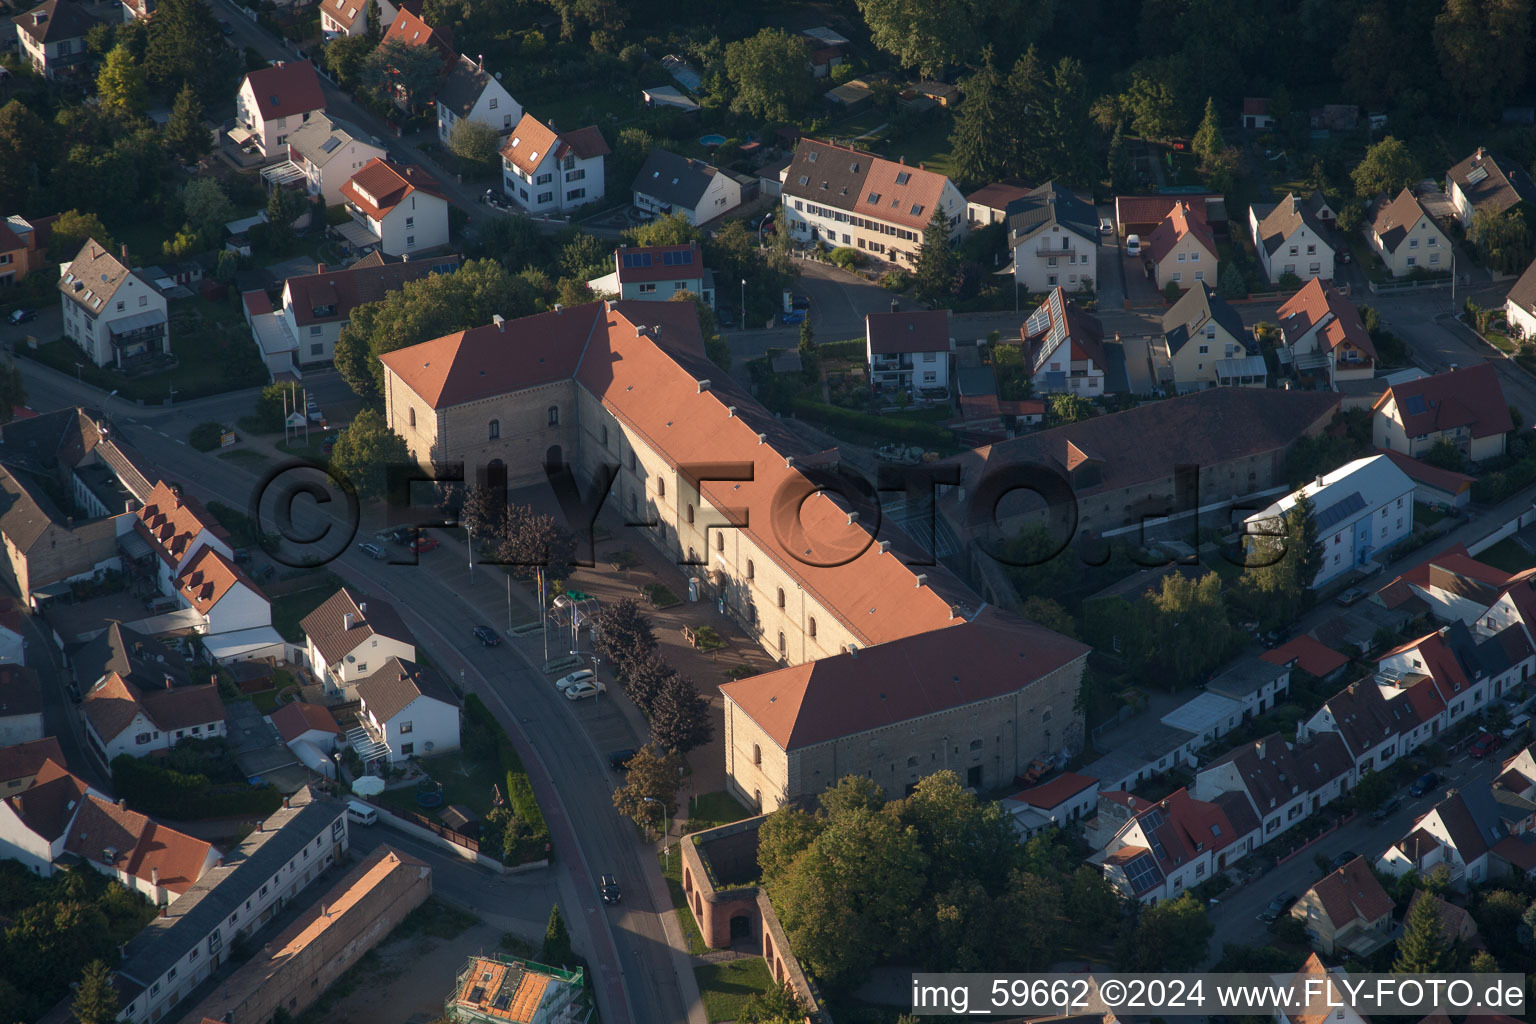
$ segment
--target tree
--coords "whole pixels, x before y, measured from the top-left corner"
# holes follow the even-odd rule
[[[204,109],[197,90],[189,84],[182,87],[173,103],[169,119],[163,132],[164,143],[167,150],[184,164],[196,164],[210,149],[210,131],[204,124]]]
[[[189,84],[196,86],[203,95],[223,95],[232,92],[236,66],[215,56],[229,52],[211,6],[198,0],[161,0],[148,26],[149,37],[144,59],[144,69],[150,82],[169,94]]]
[[[1182,294],[1182,290],[1178,282],[1169,280],[1163,289],[1165,301],[1171,305],[1177,302]]]
[[[182,194],[182,209],[187,222],[196,230],[216,240],[223,225],[233,217],[235,210],[218,181],[212,178],[198,178],[188,183]]]
[[[103,960],[90,961],[82,974],[71,1009],[80,1024],[112,1024],[116,1019],[120,1006],[120,1001],[113,983],[112,971]]]
[[[868,25],[874,46],[892,55],[903,68],[916,70],[923,78],[943,78],[948,69],[971,62],[989,40],[1004,39],[1026,46],[1051,20],[1052,5],[1032,0],[862,0],[857,0],[858,9]]]
[[[995,130],[1007,130],[1007,169],[1010,175],[1036,180],[1044,179],[1054,173],[1046,157],[1055,140],[1046,139],[1045,114],[1050,102],[1046,69],[1035,46],[1031,45],[1015,60],[1002,91],[1007,99],[1006,117]]]
[[[651,743],[637,750],[627,764],[625,783],[613,792],[614,806],[638,825],[649,830],[666,831],[662,827],[677,810],[677,793],[681,783],[681,773],[687,763],[677,750],[663,750]]]
[[[1121,969],[1129,971],[1154,971],[1159,972],[1192,970],[1205,960],[1208,942],[1215,929],[1207,917],[1205,906],[1188,891],[1176,899],[1141,909],[1138,922],[1121,952]]]
[[[773,892],[782,881],[789,877],[799,859],[826,826],[831,816],[814,816],[792,806],[784,806],[770,814],[758,830],[758,864],[768,891]],[[867,797],[863,802],[866,813],[876,809],[868,804]]]
[[[498,564],[525,567],[541,566],[551,579],[564,579],[569,577],[575,558],[575,538],[553,515],[536,512],[529,506],[512,504],[503,510],[501,523],[493,530],[492,560]]]
[[[1220,122],[1214,98],[1208,98],[1203,118],[1192,140],[1193,151],[1203,163],[1208,165],[1227,148],[1221,132]]]
[[[783,983],[764,992],[754,993],[744,1006],[738,1018],[738,1024],[802,1024],[810,1012],[788,983]]]
[[[855,775],[843,777],[836,785],[825,790],[818,799],[822,812],[830,818],[863,810],[872,812],[880,810],[886,806],[887,800],[883,789],[867,776]]]
[[[624,690],[631,700],[643,714],[649,714],[656,696],[669,679],[676,674],[675,670],[663,660],[658,652],[652,650],[641,654],[634,658],[627,667],[623,680]]]
[[[1420,456],[1420,460],[1432,466],[1461,473],[1465,468],[1465,459],[1461,451],[1450,438],[1442,436],[1439,440]]]
[[[1117,123],[1110,140],[1107,156],[1107,167],[1113,189],[1117,192],[1129,192],[1134,186],[1134,164],[1129,148],[1126,144],[1120,127]],[[1234,266],[1229,262],[1228,267]]]
[[[1079,395],[1067,393],[1052,396],[1050,403],[1050,419],[1053,424],[1062,425],[1079,422],[1093,417],[1094,411],[1091,401]]]
[[[389,428],[382,414],[366,407],[358,413],[351,424],[338,434],[330,460],[330,469],[362,499],[370,500],[382,497],[385,492],[387,467],[412,464],[406,442]]]
[[[370,56],[376,48],[377,40],[366,35],[352,36],[341,35],[326,43],[322,58],[323,64],[335,77],[341,88],[350,91],[356,89],[363,81],[364,72]],[[370,0],[369,7],[370,18],[378,9],[378,4]]]
[[[1367,200],[1378,195],[1394,196],[1419,177],[1417,165],[1405,143],[1390,135],[1370,147],[1362,160],[1350,174],[1358,196]]]
[[[118,118],[136,118],[142,115],[148,104],[147,77],[126,43],[119,43],[108,52],[98,73],[96,83],[98,100],[104,112]]]
[[[712,710],[708,701],[698,693],[692,680],[679,675],[672,675],[662,682],[650,703],[650,725],[652,742],[659,747],[674,749],[684,754],[708,742],[713,736]]]
[[[1496,114],[1508,99],[1519,93],[1526,76],[1526,60],[1531,31],[1530,0],[1446,0],[1444,8],[1434,21],[1433,39],[1442,75],[1452,95],[1459,101],[1462,110],[1486,116]],[[1498,68],[1498,74],[1489,74],[1489,68]]]
[[[1224,299],[1232,300],[1245,298],[1248,294],[1246,282],[1242,273],[1235,262],[1228,261],[1226,265],[1221,272],[1219,280],[1220,295]]]
[[[554,904],[550,910],[540,959],[541,963],[552,966],[561,966],[574,964],[576,959],[571,940],[558,904]]]
[[[949,221],[942,207],[936,206],[925,229],[913,270],[916,294],[925,301],[937,302],[949,295],[952,289],[957,268],[957,259],[950,243]]]
[[[1259,524],[1262,529],[1249,534],[1250,547],[1241,579],[1244,591],[1253,597],[1256,606],[1263,608],[1265,621],[1288,622],[1304,609],[1310,598],[1312,584],[1321,565],[1322,551],[1311,500],[1304,494],[1278,520]]]
[[[37,184],[37,170],[48,165],[49,129],[40,117],[19,100],[13,99],[0,108],[0,200],[9,209],[18,209],[22,206],[28,189]]]
[[[383,29],[381,8],[377,0],[372,0],[368,4],[365,25],[365,38],[372,44],[376,45],[382,36]]]
[[[60,215],[53,225],[49,241],[49,258],[57,263],[73,260],[88,239],[93,239],[110,251],[116,249],[116,244],[95,213],[84,213],[71,209]]]
[[[649,618],[641,612],[637,602],[629,597],[601,606],[595,618],[596,635],[592,643],[597,654],[610,664],[620,678],[627,675],[629,666],[642,656],[656,651],[656,641]]]
[[[415,113],[423,99],[429,97],[435,88],[443,64],[442,55],[434,46],[410,44],[399,38],[390,38],[381,43],[364,61],[360,79],[363,84],[372,89],[382,101],[396,104]]]
[[[1008,176],[1013,155],[1009,132],[1016,105],[1004,91],[1002,79],[994,63],[994,51],[989,45],[983,52],[983,65],[959,83],[965,99],[955,116],[950,141],[956,178],[978,186]]]
[[[1073,617],[1062,604],[1052,599],[1038,595],[1029,597],[1024,602],[1020,612],[1024,617],[1068,637],[1077,638],[1077,624]]]
[[[485,170],[493,169],[498,164],[500,141],[500,135],[496,130],[484,122],[465,117],[456,121],[449,133],[447,145],[450,151],[463,160]]]
[[[466,261],[456,273],[429,275],[388,293],[384,300],[359,306],[338,336],[335,359],[337,368],[354,391],[367,402],[377,402],[382,392],[382,367],[377,358],[390,351],[431,338],[490,323],[492,316],[499,314],[510,320],[529,314],[536,309],[536,296],[527,282],[515,277],[494,260],[479,259]]]
[[[697,227],[690,223],[685,213],[677,212],[634,227],[628,233],[631,244],[638,246],[657,246],[680,245],[699,240],[701,235]]]
[[[1035,136],[1043,144],[1044,156],[1055,175],[1073,181],[1086,183],[1095,179],[1098,162],[1095,158],[1100,143],[1091,127],[1091,97],[1082,61],[1074,57],[1062,57],[1052,69],[1049,88],[1040,106]]]
[[[13,358],[7,356],[0,360],[0,425],[10,422],[14,418],[16,410],[26,407],[27,395],[24,379]]]
[[[266,243],[271,249],[280,251],[290,245],[293,237],[293,222],[303,214],[309,201],[301,190],[276,185],[269,196],[265,209],[267,219],[266,228]]]
[[[730,106],[733,112],[768,121],[783,121],[809,102],[815,92],[807,44],[798,36],[793,36],[781,29],[763,28],[755,36],[729,43],[725,49],[726,74],[735,94]]]
[[[1527,204],[1521,203],[1501,213],[1488,209],[1477,211],[1474,215],[1470,232],[1485,263],[1498,273],[1519,274],[1536,258],[1536,232],[1533,232]]]
[[[1448,965],[1447,949],[1442,934],[1436,899],[1430,893],[1426,892],[1414,899],[1404,920],[1403,933],[1397,943],[1397,956],[1392,969],[1394,973],[1417,974],[1431,974],[1439,972]]]
[[[1130,117],[1133,131],[1146,139],[1163,140],[1181,134],[1188,122],[1181,116],[1178,98],[1169,79],[1166,65],[1144,67],[1139,65],[1132,72],[1130,85],[1124,96],[1125,107]]]
[[[1473,953],[1468,962],[1468,970],[1473,973],[1498,973],[1501,969],[1497,959],[1486,950],[1478,950]]]

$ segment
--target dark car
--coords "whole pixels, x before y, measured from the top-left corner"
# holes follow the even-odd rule
[[[1427,772],[1416,780],[1409,789],[1411,797],[1420,797],[1425,795],[1439,783],[1439,776],[1433,772]]]
[[[1260,916],[1260,920],[1268,923],[1272,923],[1288,910],[1295,899],[1294,895],[1285,894],[1274,897]]]
[[[1377,823],[1381,823],[1398,810],[1402,802],[1401,798],[1395,796],[1390,798],[1374,810],[1371,815],[1372,820]]]
[[[621,903],[622,895],[619,885],[614,875],[605,874],[600,877],[600,891],[603,902],[610,905]]]
[[[376,560],[383,560],[387,557],[386,552],[382,548],[375,544],[364,542],[359,545],[359,548],[363,553]]]
[[[1276,629],[1261,634],[1259,638],[1261,643],[1267,648],[1272,649],[1283,645],[1289,638],[1289,631],[1284,629]]]
[[[1469,748],[1470,755],[1475,759],[1482,759],[1497,749],[1500,740],[1494,733],[1486,732],[1478,737]]]
[[[8,318],[8,322],[13,325],[18,325],[36,320],[36,314],[34,310],[23,308],[18,308],[12,312]]]
[[[434,550],[440,546],[439,541],[434,538],[422,536],[418,536],[410,542],[409,547],[412,552],[419,555]]]
[[[1336,596],[1335,600],[1338,605],[1345,607],[1351,606],[1366,597],[1369,593],[1366,589],[1358,587],[1350,587]]]
[[[223,35],[228,36],[233,35],[234,27],[230,21],[220,19],[219,24],[220,30]]]
[[[1329,872],[1336,871],[1356,859],[1359,855],[1353,851],[1347,850],[1337,855],[1329,865]]]
[[[622,771],[626,769],[629,761],[634,757],[636,752],[633,748],[610,752],[607,756],[607,758],[610,769],[614,771]]]
[[[476,626],[473,630],[473,635],[485,646],[490,647],[499,645],[501,642],[501,638],[495,631],[488,627],[482,626]]]

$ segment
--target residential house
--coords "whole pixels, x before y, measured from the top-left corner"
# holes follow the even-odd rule
[[[302,701],[294,701],[278,708],[266,717],[277,730],[283,741],[291,747],[299,743],[308,743],[323,753],[329,753],[337,748],[342,732],[335,719],[326,707]]]
[[[781,174],[783,217],[779,225],[798,243],[824,242],[833,247],[852,246],[885,261],[912,266],[937,209],[947,222],[947,241],[961,240],[968,230],[965,200],[953,182],[941,174],[808,137],[797,141],[793,158]]]
[[[697,102],[673,85],[661,85],[640,90],[643,107],[647,109],[671,109],[687,114],[697,114],[701,108]],[[777,183],[777,177],[773,180]]]
[[[148,464],[139,453],[117,437],[115,428],[96,411],[73,407],[10,421],[0,431],[0,462],[16,471],[48,478],[67,495],[72,509],[82,517],[109,517],[137,507],[154,491],[144,468]]]
[[[360,248],[376,246],[386,255],[398,257],[433,250],[449,244],[449,205],[438,180],[416,165],[400,165],[376,157],[350,178],[342,188],[342,196],[356,232],[345,237]]]
[[[1290,273],[1304,281],[1315,278],[1333,280],[1335,251],[1327,239],[1327,226],[1318,217],[1313,204],[1293,194],[1289,194],[1277,204],[1254,204],[1249,209],[1249,225],[1254,244],[1266,277],[1271,283],[1278,284],[1286,273]]]
[[[1276,312],[1284,344],[1292,366],[1299,375],[1326,371],[1330,384],[1335,386],[1339,381],[1368,379],[1374,376],[1377,358],[1376,350],[1357,308],[1332,286],[1315,277],[1288,299]]]
[[[20,282],[31,272],[47,265],[46,254],[37,231],[30,222],[16,214],[0,221],[0,291]]]
[[[1164,722],[1131,721],[1120,727],[1094,737],[1094,747],[1103,754],[1083,768],[1084,773],[1099,779],[1101,792],[1131,789],[1143,781],[1161,776],[1172,770],[1195,766],[1198,762],[1197,754],[1208,742],[1198,723],[1186,728]],[[1170,721],[1179,721],[1184,717],[1175,713]]]
[[[580,967],[570,970],[547,966],[498,953],[472,955],[459,971],[447,1005],[449,1019],[471,1021],[501,1019],[507,1012],[498,1005],[502,1000],[493,996],[492,988],[476,983],[478,979],[494,978],[506,986],[500,990],[539,992],[538,1020],[556,1021],[583,1015],[578,1000],[582,997],[584,970]]]
[[[1406,691],[1381,687],[1368,678],[1350,684],[1332,697],[1313,715],[1298,724],[1297,738],[1303,742],[1322,732],[1337,733],[1352,759],[1355,782],[1367,772],[1384,770],[1417,745],[1415,735],[1422,723],[1412,700],[1406,697]]]
[[[455,254],[439,255],[426,259],[389,262],[377,251],[342,269],[320,264],[314,274],[291,277],[284,282],[280,309],[253,317],[253,335],[266,353],[272,350],[280,351],[279,367],[299,366],[328,362],[334,358],[336,340],[357,306],[383,300],[390,292],[400,290],[405,284],[435,273],[451,273],[459,267],[462,258]]]
[[[1399,451],[1418,459],[1444,439],[1454,445],[1464,457],[1476,463],[1505,453],[1506,436],[1514,427],[1495,365],[1489,361],[1391,386],[1373,408],[1373,443],[1379,448]]]
[[[972,227],[1003,223],[1006,218],[1006,210],[1009,203],[1026,198],[1032,192],[1034,187],[1018,179],[1008,179],[987,185],[966,196],[967,220]]]
[[[424,46],[435,50],[441,55],[443,63],[442,71],[445,75],[459,55],[451,31],[445,27],[435,28],[429,25],[414,11],[402,3],[398,8],[395,16],[384,33],[381,44],[393,41],[410,46]],[[414,112],[429,100],[431,96],[411,95],[405,86],[395,82],[393,86],[393,100],[398,108]]]
[[[1427,874],[1443,864],[1447,868],[1451,885],[1459,889],[1484,882],[1503,873],[1503,865],[1493,853],[1494,848],[1512,835],[1505,814],[1513,814],[1522,831],[1536,811],[1536,805],[1526,800],[1524,806],[1500,802],[1487,784],[1472,784],[1453,790],[1413,824],[1408,833],[1385,851],[1376,864],[1377,870],[1398,878],[1409,871]],[[1500,790],[1500,794],[1520,800],[1519,795]]]
[[[1001,801],[1004,810],[1011,815],[1022,842],[1047,828],[1065,826],[1090,817],[1096,807],[1099,789],[1098,779],[1072,772],[1063,772],[1045,783],[1022,791]]]
[[[1480,640],[1463,623],[1457,622],[1414,639],[1377,657],[1377,683],[1397,691],[1407,691],[1419,713],[1421,728],[1415,730],[1411,741],[1415,747],[1426,737],[1459,724],[1530,674],[1531,644],[1522,625],[1513,625]]]
[[[1216,294],[1208,283],[1198,280],[1162,317],[1163,335],[1151,339],[1153,362],[1160,380],[1175,391],[1184,392],[1220,386],[1264,387],[1268,372],[1250,333],[1235,310]]]
[[[369,23],[376,6],[378,12],[377,22],[381,36],[385,27],[392,25],[400,7],[391,0],[322,0],[320,7],[322,33],[326,41],[339,36],[360,36],[369,33]]]
[[[1248,97],[1243,100],[1241,120],[1242,127],[1248,130],[1265,131],[1273,128],[1275,121],[1269,110],[1271,101],[1267,98]]]
[[[1214,233],[1204,219],[1202,206],[1180,200],[1144,241],[1146,257],[1158,289],[1165,289],[1171,282],[1183,289],[1192,289],[1202,282],[1217,283],[1219,267]]]
[[[1525,270],[1508,292],[1504,308],[1511,335],[1520,339],[1536,339],[1536,260]]]
[[[1273,1024],[1367,1024],[1367,1018],[1360,1014],[1338,980],[1348,973],[1341,967],[1326,969],[1314,951],[1288,981],[1291,991],[1304,993],[1308,1002],[1297,1012],[1276,1011],[1273,1016]],[[1419,1024],[1442,1024],[1427,1018]]]
[[[1274,535],[1284,514],[1304,497],[1310,501],[1319,541],[1322,546],[1321,561],[1312,585],[1314,590],[1341,576],[1373,563],[1382,553],[1408,536],[1413,530],[1413,482],[1389,460],[1380,455],[1354,460],[1272,503],[1269,507],[1246,518],[1249,537]]]
[[[810,64],[814,78],[827,78],[831,73],[832,69],[845,63],[845,49],[850,44],[847,38],[825,26],[820,26],[802,30],[799,37],[804,40],[810,55]]]
[[[312,63],[305,59],[278,63],[246,74],[236,96],[236,119],[246,136],[238,141],[254,143],[266,159],[275,160],[286,154],[289,135],[312,117],[324,113],[325,101],[319,78]]]
[[[44,739],[44,731],[42,686],[36,671],[23,665],[13,664],[0,664],[0,748]]]
[[[611,151],[597,126],[588,126],[575,131],[560,133],[525,112],[501,150],[504,192],[526,213],[537,215],[563,215],[605,196],[605,159]]]
[[[1064,287],[1058,285],[1049,292],[1044,301],[1027,319],[1021,329],[1024,363],[1028,368],[1033,392],[1039,394],[1070,393],[1092,398],[1104,395],[1108,360],[1104,344],[1102,323],[1067,298]]]
[[[1056,287],[1091,291],[1096,273],[1095,261],[1099,242],[1099,218],[1093,206],[1066,189],[1048,181],[1021,199],[1014,200],[1005,209],[1008,232],[1008,249],[1013,253],[1015,283],[1029,293],[1045,293]]]
[[[31,788],[44,765],[51,760],[61,767],[65,766],[65,758],[57,739],[50,735],[40,739],[0,748],[0,797],[14,796]]]
[[[1365,858],[1357,856],[1347,864],[1327,875],[1309,888],[1290,910],[1290,915],[1304,923],[1309,940],[1317,950],[1326,955],[1344,952],[1365,958],[1391,941],[1393,926],[1392,916],[1395,904],[1372,872]]]
[[[1459,621],[1474,628],[1507,589],[1513,577],[1505,571],[1479,561],[1469,555],[1464,544],[1458,544],[1406,570],[1378,591],[1378,598],[1389,607],[1397,606],[1410,596],[1423,602],[1427,613],[1439,622]]]
[[[1217,874],[1250,852],[1257,844],[1258,818],[1238,799],[1200,800],[1183,788],[1154,803],[1143,803],[1102,851],[1089,860],[1101,863],[1106,880],[1124,895],[1147,906],[1174,899]],[[1241,820],[1234,822],[1228,812],[1235,809]]]
[[[165,1018],[224,963],[235,940],[250,937],[294,900],[311,898],[306,888],[329,867],[348,858],[348,828],[344,802],[317,796],[306,787],[285,801],[285,805],[261,821],[222,862],[206,871],[192,886],[127,943],[115,974],[121,1002],[120,1020],[153,1021]]]
[[[1206,693],[1221,696],[1237,702],[1241,710],[1241,717],[1245,719],[1259,716],[1278,705],[1289,691],[1291,669],[1288,663],[1278,663],[1255,656],[1243,656],[1204,685]]]
[[[351,177],[374,160],[386,158],[387,154],[382,146],[371,142],[358,130],[318,112],[287,135],[289,158],[294,174],[303,176],[308,194],[320,196],[327,207],[344,202],[343,187]]]
[[[392,657],[355,684],[360,706],[358,719],[371,742],[359,753],[366,764],[382,758],[393,764],[412,758],[458,750],[460,741],[460,721],[458,700],[442,675],[435,669]],[[351,737],[356,748],[358,738]]]
[[[1404,916],[1405,922],[1414,913],[1414,909],[1421,900],[1429,900],[1432,904],[1438,923],[1440,938],[1446,949],[1451,949],[1459,944],[1465,947],[1477,940],[1478,930],[1476,922],[1467,910],[1426,889],[1415,888]]]
[[[344,586],[301,621],[300,626],[306,636],[305,656],[309,672],[331,692],[351,691],[359,681],[376,671],[392,658],[412,663],[416,656],[415,641],[391,603],[359,594]],[[349,699],[355,699],[355,693],[348,692]]]
[[[137,21],[148,21],[156,11],[158,6],[157,0],[121,0],[123,24],[127,24]]]
[[[1374,203],[1366,233],[1367,239],[1393,277],[1404,277],[1421,270],[1430,272],[1449,271],[1452,260],[1451,244],[1420,201],[1408,188],[1404,188],[1395,199],[1388,201],[1384,195]]]
[[[1123,195],[1115,197],[1115,221],[1121,238],[1135,233],[1145,240],[1167,218],[1176,206],[1187,203],[1194,215],[1202,217],[1218,237],[1229,234],[1228,218],[1223,194],[1201,193],[1172,195]]]
[[[12,18],[23,59],[30,63],[35,73],[49,80],[66,80],[76,78],[89,73],[89,56],[84,38],[99,21],[73,0],[46,0],[37,6]]]
[[[622,245],[613,253],[614,271],[587,282],[594,295],[613,295],[624,300],[651,301],[668,301],[678,294],[691,293],[713,309],[716,300],[714,275],[704,264],[701,247],[697,240],[675,245],[630,247]]]
[[[270,601],[257,584],[228,556],[210,546],[203,546],[190,558],[176,580],[177,595],[183,606],[197,616],[194,627],[200,635],[203,649],[215,662],[222,664],[268,657],[282,658],[286,650],[283,640],[272,626]]]
[[[1199,800],[1213,801],[1222,793],[1237,793],[1246,797],[1252,809],[1262,823],[1262,836],[1255,845],[1271,841],[1280,833],[1347,792],[1353,773],[1352,759],[1339,736],[1324,731],[1292,746],[1276,733],[1239,746],[1198,771],[1191,794]]]
[[[138,757],[169,749],[186,738],[207,739],[226,735],[225,710],[214,683],[177,687],[169,677],[156,687],[139,687],[113,672],[85,695],[82,705],[87,737],[92,749],[107,767],[118,755],[129,754]]]
[[[1479,211],[1502,215],[1520,203],[1536,203],[1536,187],[1527,171],[1512,159],[1494,154],[1480,146],[1473,154],[1448,170],[1446,176],[1445,191],[1455,209],[1456,215],[1464,230],[1470,230],[1475,216]]]
[[[209,843],[160,824],[142,814],[128,809],[121,798],[115,803],[87,788],[75,809],[64,837],[64,852],[144,896],[155,906],[166,906],[176,901],[222,859],[219,851]]]
[[[101,798],[105,796],[65,769],[62,764],[49,759],[35,770],[32,785],[21,792],[5,796],[0,802],[0,855],[17,861],[41,877],[52,877],[57,860],[62,857],[69,828],[82,801],[88,793]]]
[[[435,97],[439,139],[446,147],[455,124],[463,120],[478,122],[491,128],[499,135],[507,135],[523,116],[523,108],[501,84],[500,75],[493,75],[485,70],[483,59],[477,61],[460,54],[442,82]]]
[[[60,268],[61,277],[58,287],[61,297],[64,333],[94,365],[121,368],[170,352],[167,303],[164,294],[126,266],[126,247],[120,260],[94,239],[88,239],[74,259]]]
[[[1465,473],[1444,469],[1389,449],[1376,449],[1390,459],[1415,482],[1415,500],[1432,507],[1464,509],[1470,504],[1472,487],[1475,478]]]
[[[104,629],[90,640],[68,650],[68,661],[75,685],[82,694],[90,691],[110,675],[116,674],[142,690],[163,687],[168,678],[176,688],[193,685],[193,677],[185,659],[178,649],[111,620]]]
[[[178,581],[194,556],[204,547],[210,547],[228,559],[233,559],[233,550],[228,543],[228,533],[196,498],[185,494],[163,481],[158,482],[145,504],[135,512],[137,533],[148,543],[159,561],[157,580],[161,594],[176,596],[182,587]]]
[[[1186,753],[1190,763],[1198,763],[1199,750],[1241,725],[1245,718],[1242,702],[1222,694],[1201,692],[1159,718],[1160,724],[1185,731],[1197,738]],[[1108,745],[1109,739],[1105,738],[1104,745]]]
[[[888,390],[906,393],[914,398],[947,392],[949,385],[949,361],[954,348],[948,309],[930,311],[873,313],[866,315],[866,363],[872,388],[879,392]]]
[[[70,582],[100,577],[105,571],[122,567],[121,536],[132,530],[133,516],[123,513],[107,518],[69,516],[54,503],[44,486],[30,474],[0,466],[0,539],[4,543],[6,580],[29,606],[36,607],[41,599],[70,593]]]
[[[704,224],[738,207],[743,200],[743,185],[737,177],[700,160],[681,156],[659,148],[653,148],[632,184],[634,206],[640,210],[660,216],[682,214],[690,225]]]

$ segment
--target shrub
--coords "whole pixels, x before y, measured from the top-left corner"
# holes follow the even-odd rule
[[[112,761],[113,782],[117,792],[136,810],[152,816],[164,816],[184,820],[196,820],[205,818],[271,814],[281,806],[282,796],[271,784],[253,786],[246,784],[215,785],[206,775],[185,773],[156,765],[124,753]]]
[[[205,421],[192,429],[189,434],[189,444],[199,451],[206,452],[214,450],[220,447],[225,428],[222,424],[215,421]]]
[[[882,275],[879,282],[881,287],[893,291],[902,292],[911,287],[912,279],[910,272],[902,268],[895,268]]]
[[[548,826],[539,806],[526,771],[506,732],[477,695],[469,694],[464,697],[464,712],[467,719],[493,743],[502,768],[507,772],[507,799],[516,816],[528,826],[532,836],[527,842],[518,844],[517,855],[525,859],[535,859],[530,854],[540,853],[549,840]]]
[[[954,437],[950,431],[931,423],[867,414],[797,397],[791,403],[792,412],[801,418],[824,425],[836,433],[839,429],[856,431],[866,434],[933,448],[946,447],[953,443]]]
[[[863,362],[867,353],[866,341],[862,338],[855,338],[842,341],[821,343],[816,346],[818,354],[824,358],[837,358],[848,359]]]
[[[851,270],[859,265],[862,261],[862,255],[857,249],[850,247],[840,247],[832,250],[828,256],[828,260],[835,265],[845,270]]]

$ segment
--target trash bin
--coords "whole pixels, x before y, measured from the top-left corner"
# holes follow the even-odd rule
[[[688,589],[688,600],[696,603],[699,599],[700,579],[697,577],[690,577]]]

